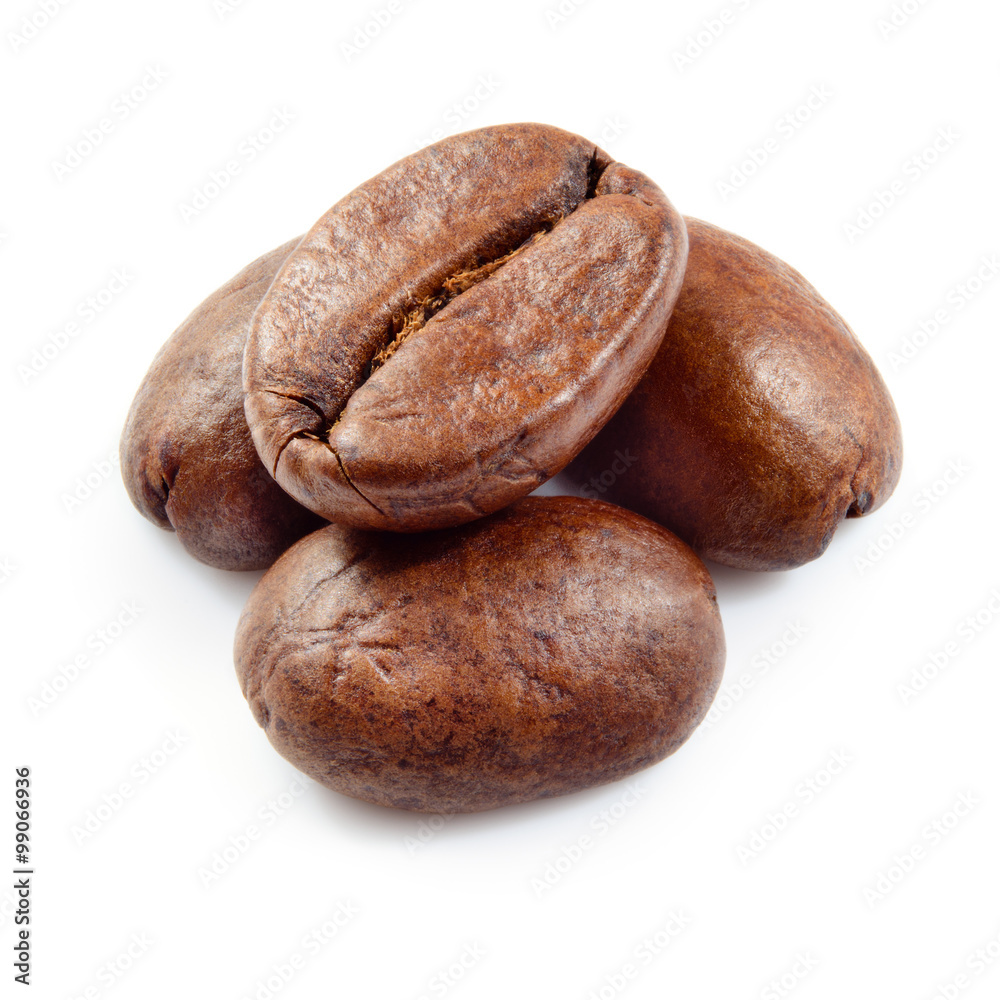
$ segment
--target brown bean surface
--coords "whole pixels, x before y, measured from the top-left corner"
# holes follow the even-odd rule
[[[250,317],[279,267],[299,241],[294,240],[255,261],[205,300],[170,337],[154,360],[133,401],[120,442],[121,470],[128,494],[136,508],[154,524],[176,532],[185,549],[201,561],[222,569],[249,570],[267,568],[291,543],[324,522],[300,506],[277,485],[259,460],[244,417],[241,368]]]
[[[545,125],[522,124],[488,128],[443,140],[397,163],[344,198],[317,223],[281,269],[255,315],[244,362],[247,416],[258,450],[269,470],[289,493],[330,521],[408,532],[468,522],[527,494],[564,467],[630,392],[655,353],[680,286],[687,251],[683,221],[656,185],[579,137]]]
[[[567,497],[531,497],[487,518],[451,530],[403,536],[329,526],[294,545],[258,583],[241,617],[234,646],[237,674],[252,711],[275,748],[302,771],[332,789],[370,802],[420,811],[468,812],[562,794],[625,777],[666,757],[682,744],[707,712],[724,667],[724,639],[711,577],[693,551],[660,526],[610,504]]]
[[[615,416],[572,465],[567,474],[586,494],[621,504],[669,527],[706,558],[746,570],[789,569],[822,555],[842,519],[872,512],[888,498],[899,480],[902,458],[901,428],[892,399],[874,363],[845,322],[798,272],[752,243],[699,220],[687,219],[690,249],[684,284],[663,342],[645,377]]]

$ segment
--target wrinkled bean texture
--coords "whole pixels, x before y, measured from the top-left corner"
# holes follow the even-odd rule
[[[575,135],[542,124],[495,126],[449,138],[407,157],[352,192],[322,217],[286,261],[256,312],[245,354],[246,413],[257,447],[268,469],[291,495],[329,520],[361,527],[416,531],[468,522],[526,495],[563,468],[625,399],[654,355],[682,281],[687,237],[682,219],[654,183]]]
[[[185,549],[202,562],[225,570],[265,569],[294,541],[323,524],[322,520],[299,505],[277,485],[259,460],[244,417],[241,366],[250,318],[276,272],[298,241],[294,240],[256,260],[197,307],[160,350],[140,386],[127,418],[120,444],[121,469],[126,489],[136,509],[156,525],[176,532]]]
[[[666,525],[705,557],[743,570],[777,570],[798,566],[823,554],[842,519],[876,510],[894,490],[902,470],[901,426],[891,396],[874,363],[846,323],[798,272],[751,242],[695,219],[688,219],[689,255],[684,284],[659,352],[632,396],[567,471],[585,495],[611,500]]]
[[[666,757],[684,742],[707,712],[724,667],[724,639],[711,577],[695,554],[666,529],[611,504],[568,497],[530,497],[486,518],[455,529],[416,535],[396,535],[330,526],[296,543],[261,579],[241,616],[235,646],[237,674],[254,716],[278,752],[322,785],[370,802],[418,811],[469,812],[562,794],[625,777]]]

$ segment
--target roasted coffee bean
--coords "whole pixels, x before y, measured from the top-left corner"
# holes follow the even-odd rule
[[[155,358],[134,399],[120,442],[122,477],[135,508],[158,526],[175,531],[185,548],[200,561],[223,569],[246,570],[267,568],[292,542],[324,523],[281,490],[259,461],[244,417],[241,372],[243,352],[250,318],[277,270],[298,242],[294,240],[253,262],[200,305],[171,336]]]
[[[468,812],[563,794],[625,777],[666,757],[683,743],[705,715],[722,675],[724,639],[711,578],[698,557],[669,531],[620,507],[571,497],[529,497],[491,516],[457,528],[405,536],[330,526],[299,541],[261,579],[241,616],[234,649],[238,677],[252,710],[274,747],[297,768],[332,789],[374,803],[419,811]]]
[[[902,457],[901,429],[893,401],[873,362],[846,323],[798,272],[752,243],[703,222],[687,218],[690,248],[683,287],[661,348],[633,395],[567,471],[585,494],[619,503],[667,526],[706,558],[748,570],[789,569],[822,555],[842,519],[872,512],[888,498],[899,480]]]
[[[683,221],[656,185],[579,137],[548,126],[524,124],[488,128],[443,140],[397,163],[344,198],[322,217],[284,264],[256,312],[245,355],[246,412],[256,445],[268,469],[290,494],[329,520],[361,527],[411,531],[464,523],[489,513],[528,493],[564,467],[631,392],[657,349],[682,280],[687,247]]]

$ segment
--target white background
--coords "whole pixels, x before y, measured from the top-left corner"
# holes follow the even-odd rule
[[[485,4],[400,0],[362,49],[351,41],[381,3],[304,0],[68,2],[27,42],[12,38],[42,6],[4,0],[0,29],[3,154],[0,164],[0,297],[4,311],[1,405],[5,438],[0,600],[4,625],[2,868],[13,867],[13,767],[30,764],[33,776],[33,986],[40,997],[270,997],[667,998],[997,997],[999,990],[1000,890],[997,472],[996,343],[1000,279],[983,262],[1000,251],[997,175],[998,6],[988,0],[907,0],[892,26],[893,0],[614,3],[532,0]],[[678,754],[628,783],[423,828],[421,816],[359,804],[311,784],[297,797],[296,772],[273,752],[245,706],[230,663],[233,626],[256,577],[204,568],[133,511],[109,459],[138,381],[161,343],[196,304],[250,260],[298,233],[359,182],[441,133],[520,119],[548,122],[584,134],[658,181],[679,208],[753,239],[801,270],[848,319],[883,370],[902,415],[906,446],[904,477],[891,502],[871,517],[843,525],[823,559],[790,573],[761,575],[714,568],[730,653],[714,716]],[[913,698],[899,689],[950,641],[958,654]],[[197,215],[181,212],[231,159],[241,170]],[[118,268],[129,283],[90,323],[82,313]],[[57,168],[103,117],[113,124],[98,146],[68,170]],[[12,891],[0,887],[4,979],[11,977]],[[295,118],[251,159],[245,145],[278,111]],[[124,116],[119,95],[141,85],[151,67],[167,76]],[[82,652],[90,665],[39,708],[46,687]],[[23,368],[73,321],[78,332],[28,377]],[[132,602],[142,610],[107,649],[98,636]],[[238,859],[207,885],[200,872],[227,852]],[[870,203],[879,217],[850,232]],[[935,337],[920,330],[941,309]],[[684,925],[666,942],[671,913]]]

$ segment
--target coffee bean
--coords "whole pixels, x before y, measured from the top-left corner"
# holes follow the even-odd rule
[[[284,264],[254,317],[244,362],[247,419],[266,467],[293,497],[330,520],[362,527],[412,531],[463,523],[492,512],[530,492],[564,467],[626,398],[654,354],[679,289],[687,253],[683,221],[656,185],[579,137],[548,126],[526,124],[488,128],[444,140],[397,163],[344,198],[317,223]]]
[[[670,528],[707,558],[742,569],[766,570],[792,568],[822,555],[841,521],[875,511],[894,490],[901,472],[902,442],[899,420],[890,395],[874,363],[845,322],[798,272],[752,243],[696,219],[687,219],[690,249],[684,285],[660,350],[642,381],[617,414],[567,471],[586,496],[618,502]]]
[[[696,555],[667,530],[611,504],[566,497],[529,497],[489,517],[458,528],[404,536],[330,526],[299,541],[265,575],[252,594],[239,622],[235,647],[237,674],[255,717],[276,749],[300,770],[331,789],[375,803],[420,811],[465,812],[558,795],[625,777],[666,757],[684,742],[707,712],[724,664],[724,639],[711,578]]]
[[[298,242],[294,240],[256,260],[202,303],[172,335],[155,358],[132,403],[120,443],[121,467],[126,488],[135,507],[156,525],[175,531],[185,548],[200,561],[228,570],[264,569],[294,541],[323,523],[280,489],[258,459],[244,416],[241,377],[242,358],[250,318],[277,270]]]

